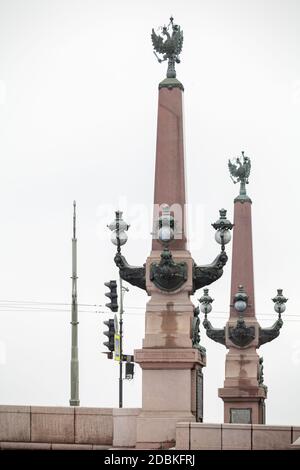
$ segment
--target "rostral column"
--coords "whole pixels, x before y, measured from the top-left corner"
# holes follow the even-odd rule
[[[232,252],[230,311],[229,318],[224,328],[214,328],[206,315],[203,323],[207,334],[211,339],[224,345],[228,350],[225,363],[225,374],[224,387],[220,388],[218,392],[224,403],[224,423],[251,424],[266,424],[265,401],[267,394],[267,388],[264,383],[263,368],[263,358],[258,355],[257,351],[262,345],[275,339],[279,335],[283,322],[281,316],[285,309],[286,298],[282,294],[282,289],[278,289],[277,296],[272,299],[275,304],[274,309],[278,314],[278,318],[272,326],[267,328],[262,328],[256,317],[254,287],[253,253],[252,234],[252,219],[251,212],[252,202],[246,191],[251,169],[251,161],[242,151],[242,155],[233,162],[229,161],[228,165],[231,177],[234,183],[240,183],[239,193],[234,200],[234,222]],[[200,301],[205,299],[205,294]]]
[[[154,192],[154,207],[152,251],[142,267],[130,266],[123,255],[117,254],[115,258],[122,279],[145,290],[150,297],[146,307],[145,324],[145,335],[142,349],[134,351],[134,360],[142,367],[142,410],[137,420],[137,446],[154,448],[173,444],[175,439],[176,422],[203,421],[203,382],[202,369],[206,364],[205,349],[200,346],[198,310],[189,298],[196,290],[213,282],[221,277],[227,258],[223,245],[222,250],[212,264],[204,266],[197,266],[187,248],[186,219],[186,196],[184,150],[183,113],[183,85],[176,77],[175,64],[180,62],[179,57],[182,48],[183,34],[180,26],[176,25],[171,17],[169,26],[162,27],[162,36],[158,35],[152,30],[152,38],[155,54],[159,61],[168,61],[167,77],[159,84],[156,155]]]

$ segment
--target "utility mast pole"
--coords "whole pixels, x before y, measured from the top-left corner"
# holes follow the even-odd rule
[[[72,250],[72,311],[72,318],[71,322],[72,328],[72,336],[71,359],[71,383],[70,406],[79,406],[80,403],[79,398],[79,371],[78,348],[78,315],[77,292],[77,250],[76,227],[76,200],[73,203],[73,227]]]

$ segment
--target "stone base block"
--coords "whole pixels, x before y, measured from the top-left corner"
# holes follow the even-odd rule
[[[265,424],[265,407],[264,403],[265,399],[265,390],[261,387],[248,387],[246,388],[223,388],[218,390],[218,396],[224,400],[224,423],[241,424]]]
[[[74,428],[75,430],[74,421],[74,407],[41,407],[37,406],[31,408],[31,441],[36,442],[45,442],[68,443],[74,443]]]
[[[222,450],[251,450],[251,425],[235,424],[222,424]]]
[[[141,408],[123,408],[119,409],[113,409],[113,447],[134,447],[136,444],[136,436],[137,422],[137,418],[141,411]]]
[[[300,450],[300,437],[294,442],[293,443],[292,445],[291,443],[290,449],[295,450]]]
[[[190,428],[190,445],[192,450],[221,450],[221,424],[202,424],[199,427],[198,423],[191,423]]]
[[[176,424],[176,450],[189,450],[190,448],[190,422],[181,422]]]
[[[113,437],[113,413],[111,408],[99,408],[79,407],[75,409],[75,443],[79,444],[92,444],[111,445]]]
[[[0,408],[0,441],[21,441],[23,442],[30,441],[30,406],[8,406],[2,405]]]
[[[0,449],[3,450],[51,450],[52,446],[51,447],[51,443],[41,443],[21,442],[0,442]]]
[[[252,446],[253,450],[284,450],[288,449],[291,443],[291,426],[279,426],[257,425],[253,425],[252,427],[253,439],[252,437],[253,442]]]
[[[181,412],[172,411],[174,412],[142,412],[137,418],[137,448],[166,448],[174,446],[176,437],[176,426],[178,422],[188,422],[195,421],[195,417],[191,413],[185,412],[179,413]]]
[[[300,427],[298,426],[293,426],[292,429],[292,442],[296,441],[299,437],[300,439]]]

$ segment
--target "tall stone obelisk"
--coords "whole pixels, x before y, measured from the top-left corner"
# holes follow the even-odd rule
[[[260,346],[276,338],[279,334],[282,323],[280,312],[284,311],[285,307],[281,307],[286,301],[280,289],[274,302],[279,302],[279,310],[274,309],[280,314],[278,320],[269,328],[261,328],[257,320],[255,310],[252,232],[252,221],[251,210],[252,202],[246,192],[246,186],[250,174],[251,164],[250,159],[242,153],[241,158],[237,158],[235,163],[229,162],[229,168],[233,182],[240,182],[240,191],[234,202],[234,220],[232,258],[230,309],[230,316],[224,329],[215,329],[205,317],[204,324],[208,337],[226,346],[228,352],[226,356],[224,385],[218,392],[224,403],[224,423],[265,424],[265,400],[267,396],[267,388],[264,384],[263,377],[263,358],[258,355],[257,350]]]
[[[265,399],[267,395],[267,389],[264,385],[259,383],[259,356],[256,350],[259,344],[259,326],[255,312],[254,281],[253,258],[251,199],[246,193],[246,186],[250,173],[250,161],[243,153],[236,166],[229,162],[229,168],[240,183],[240,191],[234,202],[234,222],[232,252],[230,314],[226,329],[226,345],[229,349],[226,358],[224,387],[219,390],[219,396],[224,400],[224,422],[250,423],[261,424],[265,423]],[[243,286],[243,290],[248,297],[243,315],[245,322],[245,328],[240,330],[244,335],[251,334],[251,327],[254,336],[253,341],[249,336],[249,344],[245,345],[236,337],[230,336],[231,328],[235,328],[239,314],[234,305],[234,300],[239,291],[239,286]]]
[[[186,221],[186,208],[183,117],[183,85],[176,79],[175,66],[179,61],[183,38],[180,27],[174,24],[172,17],[169,26],[162,29],[165,41],[152,30],[152,39],[155,51],[163,55],[163,60],[168,60],[167,78],[159,83],[157,134],[154,194],[154,212],[152,250],[143,267],[134,267],[129,265],[123,255],[117,254],[115,258],[122,279],[145,290],[150,297],[146,307],[145,324],[145,335],[142,349],[135,350],[134,355],[135,361],[142,367],[142,410],[137,419],[137,446],[152,448],[171,445],[175,442],[176,423],[180,421],[202,421],[203,413],[203,385],[202,368],[206,363],[205,349],[199,345],[198,322],[198,312],[190,298],[191,294],[201,287],[213,282],[222,275],[227,258],[224,248],[212,264],[203,267],[197,266],[187,248]]]
[[[152,250],[146,262],[146,285],[148,293],[151,297],[146,308],[145,333],[142,350],[134,351],[135,361],[139,363],[143,371],[142,398],[142,412],[137,421],[137,444],[159,445],[173,442],[175,438],[175,429],[177,421],[195,421],[196,395],[195,390],[196,374],[202,378],[201,370],[205,363],[205,356],[201,354],[200,350],[192,347],[192,321],[194,313],[194,306],[190,299],[190,294],[193,290],[192,268],[193,262],[190,252],[187,250],[185,206],[186,202],[185,187],[184,139],[183,120],[183,86],[172,73],[159,86],[156,155],[154,193],[154,220]],[[183,285],[172,291],[164,291],[153,282],[152,267],[156,262],[159,266],[162,250],[162,245],[155,232],[155,224],[161,215],[164,204],[168,206],[177,223],[175,237],[170,246],[174,263],[186,263],[186,280]]]

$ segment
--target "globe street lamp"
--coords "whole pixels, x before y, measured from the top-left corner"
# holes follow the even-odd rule
[[[167,248],[169,243],[174,239],[174,230],[175,224],[174,217],[171,215],[169,206],[165,203],[162,208],[162,214],[159,218],[158,223],[158,238],[159,240],[165,248]]]
[[[283,313],[285,311],[286,307],[285,303],[289,300],[282,295],[283,290],[281,289],[277,289],[277,294],[272,300],[274,303],[274,309],[278,314],[278,318],[281,319],[281,313]]]
[[[245,291],[243,286],[241,285],[239,285],[238,289],[238,293],[235,294],[233,301],[235,310],[241,314],[245,311],[248,305],[248,296]]]
[[[203,296],[199,299],[200,307],[201,312],[204,313],[205,317],[206,320],[207,318],[207,314],[211,312],[212,310],[212,305],[211,305],[214,300],[214,299],[211,298],[209,294],[209,289],[206,288],[205,287]]]
[[[226,217],[227,210],[223,209],[222,208],[219,212],[220,216],[218,220],[214,223],[211,225],[216,229],[215,238],[216,242],[221,245],[221,250],[225,252],[225,245],[229,243],[231,239],[231,233],[230,231],[233,227],[234,226]]]
[[[121,249],[120,247],[124,245],[127,241],[128,237],[125,231],[129,229],[130,225],[129,225],[123,220],[122,216],[123,212],[121,211],[117,211],[115,212],[116,216],[115,219],[108,225],[107,226],[112,232],[111,236],[111,240],[114,245],[118,247],[117,248],[118,253],[120,253]]]

